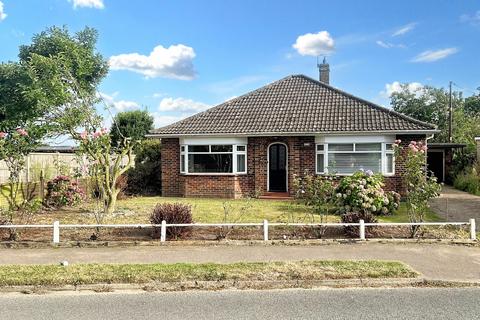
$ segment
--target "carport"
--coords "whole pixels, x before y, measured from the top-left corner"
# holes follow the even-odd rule
[[[458,143],[428,143],[427,159],[427,163],[428,167],[438,179],[438,182],[452,183],[449,178],[450,176],[449,174],[452,168],[452,161],[455,150],[464,148],[467,145]]]

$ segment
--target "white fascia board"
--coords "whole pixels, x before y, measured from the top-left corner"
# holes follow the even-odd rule
[[[180,137],[180,145],[211,145],[232,144],[247,144],[249,138],[245,137],[218,137],[198,136],[192,137]]]
[[[397,137],[394,135],[350,135],[352,136],[344,135],[340,135],[336,136],[330,135],[323,135],[321,136],[315,136],[315,142],[318,143],[373,143],[377,142],[382,143],[393,143]]]

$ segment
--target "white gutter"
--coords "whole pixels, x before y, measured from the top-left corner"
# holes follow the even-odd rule
[[[361,135],[384,134],[393,134],[397,135],[402,134],[431,134],[430,138],[434,136],[432,135],[441,131],[433,128],[432,130],[411,130],[389,131],[383,131],[379,130],[375,131],[358,131],[336,132],[301,132],[281,133],[277,132],[257,133],[215,133],[193,134],[147,134],[146,137],[153,138],[174,138],[194,136],[210,136],[225,137],[236,136],[234,137],[243,136],[256,136],[260,137],[269,136],[305,136],[328,135]]]

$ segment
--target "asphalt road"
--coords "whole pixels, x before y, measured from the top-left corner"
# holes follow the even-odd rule
[[[0,295],[0,320],[16,319],[106,319],[193,319],[197,320],[206,319],[423,319],[480,319],[480,289],[406,289],[334,289],[300,290],[242,291],[203,292],[199,291],[162,293],[107,293],[26,295],[14,294]]]

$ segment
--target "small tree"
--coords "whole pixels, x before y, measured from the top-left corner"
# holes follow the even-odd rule
[[[131,111],[121,112],[115,115],[110,132],[112,146],[116,147],[122,144],[124,137],[128,137],[136,141],[140,141],[145,139],[145,135],[149,133],[149,131],[153,129],[153,124],[154,120],[152,116],[148,111],[144,110],[135,110]]]
[[[411,223],[415,223],[424,222],[425,218],[425,214],[429,207],[429,200],[438,196],[441,189],[441,185],[437,183],[437,178],[432,174],[427,171],[426,158],[427,146],[421,141],[411,141],[407,147],[402,146],[400,140],[396,140],[394,145],[395,155],[398,162],[404,164],[404,169],[401,174],[404,187],[408,218]],[[411,237],[415,237],[420,229],[419,226],[411,226]]]
[[[25,129],[19,128],[11,132],[0,132],[0,160],[3,160],[6,164],[9,174],[7,188],[0,188],[0,193],[7,200],[8,207],[4,215],[7,223],[13,223],[17,217],[27,215],[32,212],[33,204],[28,202],[34,199],[30,198],[30,191],[22,185],[20,177],[21,172],[25,169],[27,156],[35,147],[38,143],[35,138],[31,137]],[[10,240],[16,240],[17,236],[16,230],[10,228]]]
[[[115,209],[117,197],[120,191],[117,185],[119,177],[127,171],[133,164],[133,149],[136,143],[128,139],[124,139],[124,142],[118,147],[113,149],[111,145],[111,139],[106,128],[99,129],[93,128],[88,128],[80,134],[74,133],[73,135],[74,139],[79,140],[80,144],[79,152],[85,155],[89,161],[91,166],[90,174],[95,181],[99,194],[99,198],[102,203],[102,209],[96,213],[96,219],[99,224],[103,222],[104,217],[113,213]]]

